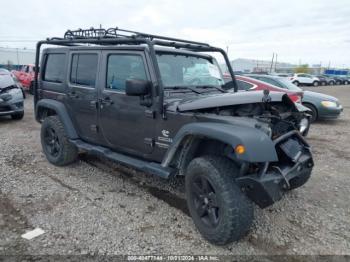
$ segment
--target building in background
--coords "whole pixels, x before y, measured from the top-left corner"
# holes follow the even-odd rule
[[[296,65],[288,63],[280,62],[275,63],[271,64],[272,63],[271,61],[261,60],[239,58],[231,61],[231,65],[234,71],[245,72],[257,72],[255,73],[271,72],[292,73]]]
[[[22,65],[30,64],[34,64],[35,60],[35,49],[24,49],[16,48],[0,47],[0,67],[6,68],[10,70],[18,68]]]

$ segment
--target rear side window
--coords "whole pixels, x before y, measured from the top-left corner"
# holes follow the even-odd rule
[[[236,80],[238,88],[238,90],[248,90],[254,86],[254,85],[251,84],[240,80]]]
[[[82,85],[92,87],[96,86],[95,85],[96,77],[98,61],[98,55],[96,54],[73,54],[72,56],[72,60],[70,76],[70,82],[73,84]]]
[[[47,56],[43,80],[51,82],[62,83],[64,78],[64,73],[65,61],[66,55],[64,54],[48,54]]]

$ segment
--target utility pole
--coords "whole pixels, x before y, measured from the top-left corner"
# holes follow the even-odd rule
[[[19,57],[18,48],[16,48],[17,60],[17,66],[21,65],[19,63]]]
[[[276,52],[275,66],[274,69],[274,70],[276,73],[277,61],[278,56]]]
[[[273,64],[274,60],[274,57],[275,53],[273,53],[272,59],[270,67],[270,74],[272,71]]]

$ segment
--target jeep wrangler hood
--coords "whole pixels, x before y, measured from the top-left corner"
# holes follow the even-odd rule
[[[201,109],[217,107],[255,103],[262,103],[264,95],[262,91],[256,91],[254,92],[246,92],[228,93],[211,95],[186,99],[181,100],[177,105],[177,110],[181,112]],[[270,102],[278,102],[282,101],[283,97],[286,96],[285,93],[279,92],[269,92]],[[292,105],[294,103],[291,101]]]

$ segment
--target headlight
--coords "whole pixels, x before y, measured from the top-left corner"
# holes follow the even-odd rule
[[[328,101],[323,101],[321,102],[322,106],[329,108],[330,107],[337,107],[337,106],[336,102]]]
[[[309,120],[306,118],[304,118],[300,121],[299,128],[300,133],[304,133],[305,129],[306,131],[309,126]]]
[[[7,93],[0,95],[1,100],[6,101],[8,101],[12,99],[12,95]]]

